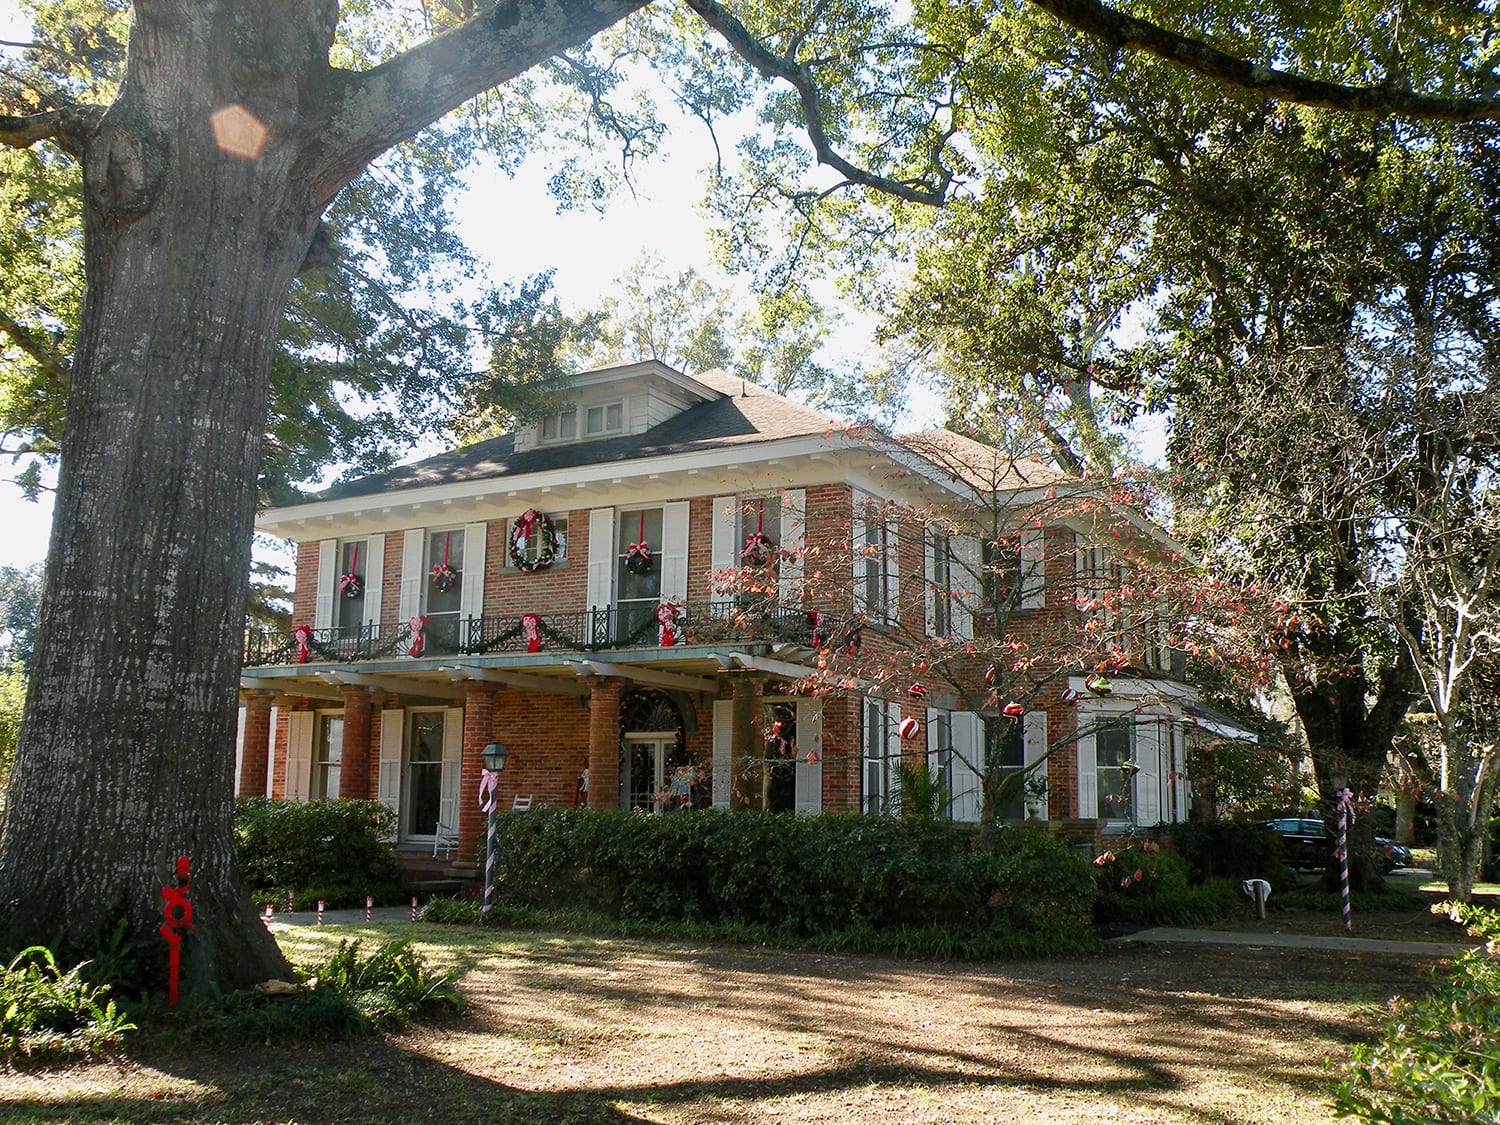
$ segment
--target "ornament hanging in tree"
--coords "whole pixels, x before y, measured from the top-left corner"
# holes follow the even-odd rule
[[[1002,709],[1002,714],[1013,719],[1025,715],[1025,706],[1017,702],[1007,702]]]
[[[1085,679],[1085,687],[1093,694],[1099,696],[1105,696],[1112,693],[1112,685],[1108,678],[1102,674],[1096,672]]]
[[[658,606],[656,617],[660,628],[659,635],[659,642],[661,647],[670,647],[676,644],[678,639],[677,628],[678,608],[670,603],[664,603]]]
[[[358,598],[363,591],[362,578],[357,572],[359,547],[356,543],[353,548],[349,572],[342,575],[339,580],[339,587],[341,595],[350,599]]]
[[[509,556],[514,566],[525,574],[550,567],[555,560],[559,545],[559,540],[552,519],[532,507],[518,517],[512,530],[509,545]],[[527,560],[525,553],[533,533],[539,534],[540,538],[534,558]]]
[[[627,546],[625,565],[627,572],[633,575],[648,575],[654,571],[654,562],[649,545],[646,540],[644,526],[645,514],[643,510],[640,515],[640,522],[637,541]]]
[[[444,540],[443,561],[431,568],[431,580],[434,588],[441,592],[451,591],[459,582],[459,572],[450,565],[451,533],[446,533]]]
[[[898,733],[903,740],[909,741],[915,739],[920,732],[920,723],[914,718],[909,717],[902,720],[898,726]]]
[[[528,612],[522,616],[521,621],[523,632],[527,642],[527,653],[535,653],[540,651],[541,636],[540,631],[540,616],[534,612]]]

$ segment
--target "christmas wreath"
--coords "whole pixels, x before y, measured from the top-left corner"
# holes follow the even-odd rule
[[[431,580],[434,588],[441,592],[451,591],[459,583],[459,571],[449,565],[451,541],[451,535],[446,535],[444,545],[443,561],[431,568]]]
[[[516,568],[526,574],[550,567],[556,557],[559,542],[553,521],[547,516],[532,508],[523,513],[515,522],[509,541],[509,557]],[[540,532],[540,539],[534,560],[527,560],[524,553],[534,529]]]
[[[748,533],[741,554],[742,563],[751,567],[763,567],[770,561],[773,544],[764,531],[763,527],[765,502],[762,498],[759,502],[757,514],[757,523],[755,531]]]
[[[654,560],[652,556],[650,546],[645,537],[645,515],[642,511],[640,518],[639,536],[637,541],[627,546],[625,564],[627,572],[633,575],[648,575],[654,571]]]

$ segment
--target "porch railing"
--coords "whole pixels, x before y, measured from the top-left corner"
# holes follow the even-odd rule
[[[371,625],[302,630],[301,643],[295,633],[259,628],[246,629],[243,660],[246,667],[373,660],[408,655],[415,639],[409,622],[393,625]],[[679,606],[672,626],[677,644],[700,644],[762,642],[811,643],[815,627],[809,613],[776,606],[707,602]],[[624,649],[661,647],[662,627],[652,607],[625,606],[537,616],[538,650],[584,653]],[[521,617],[485,616],[460,619],[431,618],[423,633],[423,657],[528,652],[531,640]]]

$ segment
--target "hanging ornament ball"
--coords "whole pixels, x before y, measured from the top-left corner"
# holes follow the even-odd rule
[[[909,741],[915,739],[920,731],[920,723],[914,718],[909,717],[902,720],[898,726],[898,732],[903,740]]]
[[[927,697],[928,693],[927,689],[919,683],[914,682],[907,689],[908,693],[911,697],[921,699]]]
[[[1002,708],[1002,712],[1005,716],[1013,718],[1022,716],[1025,712],[1025,707],[1021,704],[1017,702],[1009,702]]]
[[[986,685],[993,685],[995,681],[997,673],[996,665],[990,664],[986,669],[984,677]]]
[[[1079,700],[1080,696],[1079,692],[1072,688],[1065,688],[1060,694],[1060,701],[1065,704],[1071,704],[1075,703]]]
[[[1085,682],[1085,687],[1092,693],[1099,696],[1109,695],[1112,691],[1112,686],[1108,678],[1100,674],[1095,674],[1088,677]]]

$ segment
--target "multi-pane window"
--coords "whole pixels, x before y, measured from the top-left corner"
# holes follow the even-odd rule
[[[618,432],[623,429],[623,407],[621,403],[612,403],[603,405],[588,407],[585,412],[585,431],[587,435],[592,436]]]
[[[457,649],[462,591],[462,572],[464,564],[465,532],[459,528],[429,532],[426,556],[426,573],[424,577],[424,612],[428,618],[426,633],[429,643],[443,647],[451,651]]]
[[[985,615],[997,614],[1003,619],[1017,606],[1021,588],[1021,560],[1017,542],[1002,538],[998,540],[985,540],[982,547],[983,603]]]
[[[1020,719],[1003,716],[992,716],[985,719],[986,762],[988,771],[995,771],[1002,777],[1007,777],[1021,771],[1025,766],[1023,730]],[[1024,803],[1021,790],[1019,786],[1007,805],[997,811],[1002,819],[1024,819]]]
[[[617,641],[628,641],[645,639],[645,643],[655,643],[650,630],[654,624],[661,594],[663,512],[661,508],[621,510],[619,514],[616,578]],[[641,566],[632,561],[631,545],[645,543],[650,559],[649,565]]]
[[[864,782],[863,806],[865,814],[878,815],[891,810],[896,797],[895,779],[899,759],[892,754],[893,733],[891,712],[883,701],[867,699],[865,703],[864,748],[863,754]]]
[[[931,573],[929,577],[932,588],[932,617],[931,632],[933,636],[950,636],[953,631],[953,563],[951,539],[948,535],[935,533],[931,536],[930,553]]]
[[[576,408],[543,418],[541,435],[543,441],[559,441],[572,440],[577,437],[577,413]]]
[[[930,712],[927,729],[929,770],[935,785],[945,801],[948,815],[953,816],[956,774],[952,732],[952,715],[947,712]]]
[[[1133,781],[1137,768],[1134,758],[1134,722],[1129,716],[1098,720],[1095,733],[1096,769],[1098,792],[1098,815],[1106,820],[1133,820]]]
[[[403,814],[405,818],[404,834],[408,836],[430,836],[436,833],[440,817],[445,713],[440,710],[410,711],[410,731],[402,803]],[[450,830],[456,830],[457,825],[449,825]]]
[[[335,601],[334,623],[342,637],[357,637],[364,623],[367,598],[376,596],[365,587],[369,568],[367,540],[354,540],[340,543],[338,548],[339,558],[339,569],[334,591]]]
[[[764,496],[741,497],[736,512],[735,556],[733,561],[737,576],[738,603],[744,608],[766,604],[777,593],[776,572],[779,560],[782,501],[779,494]]]
[[[339,797],[344,723],[343,716],[336,714],[319,715],[311,784],[311,797],[315,799],[331,799]]]

